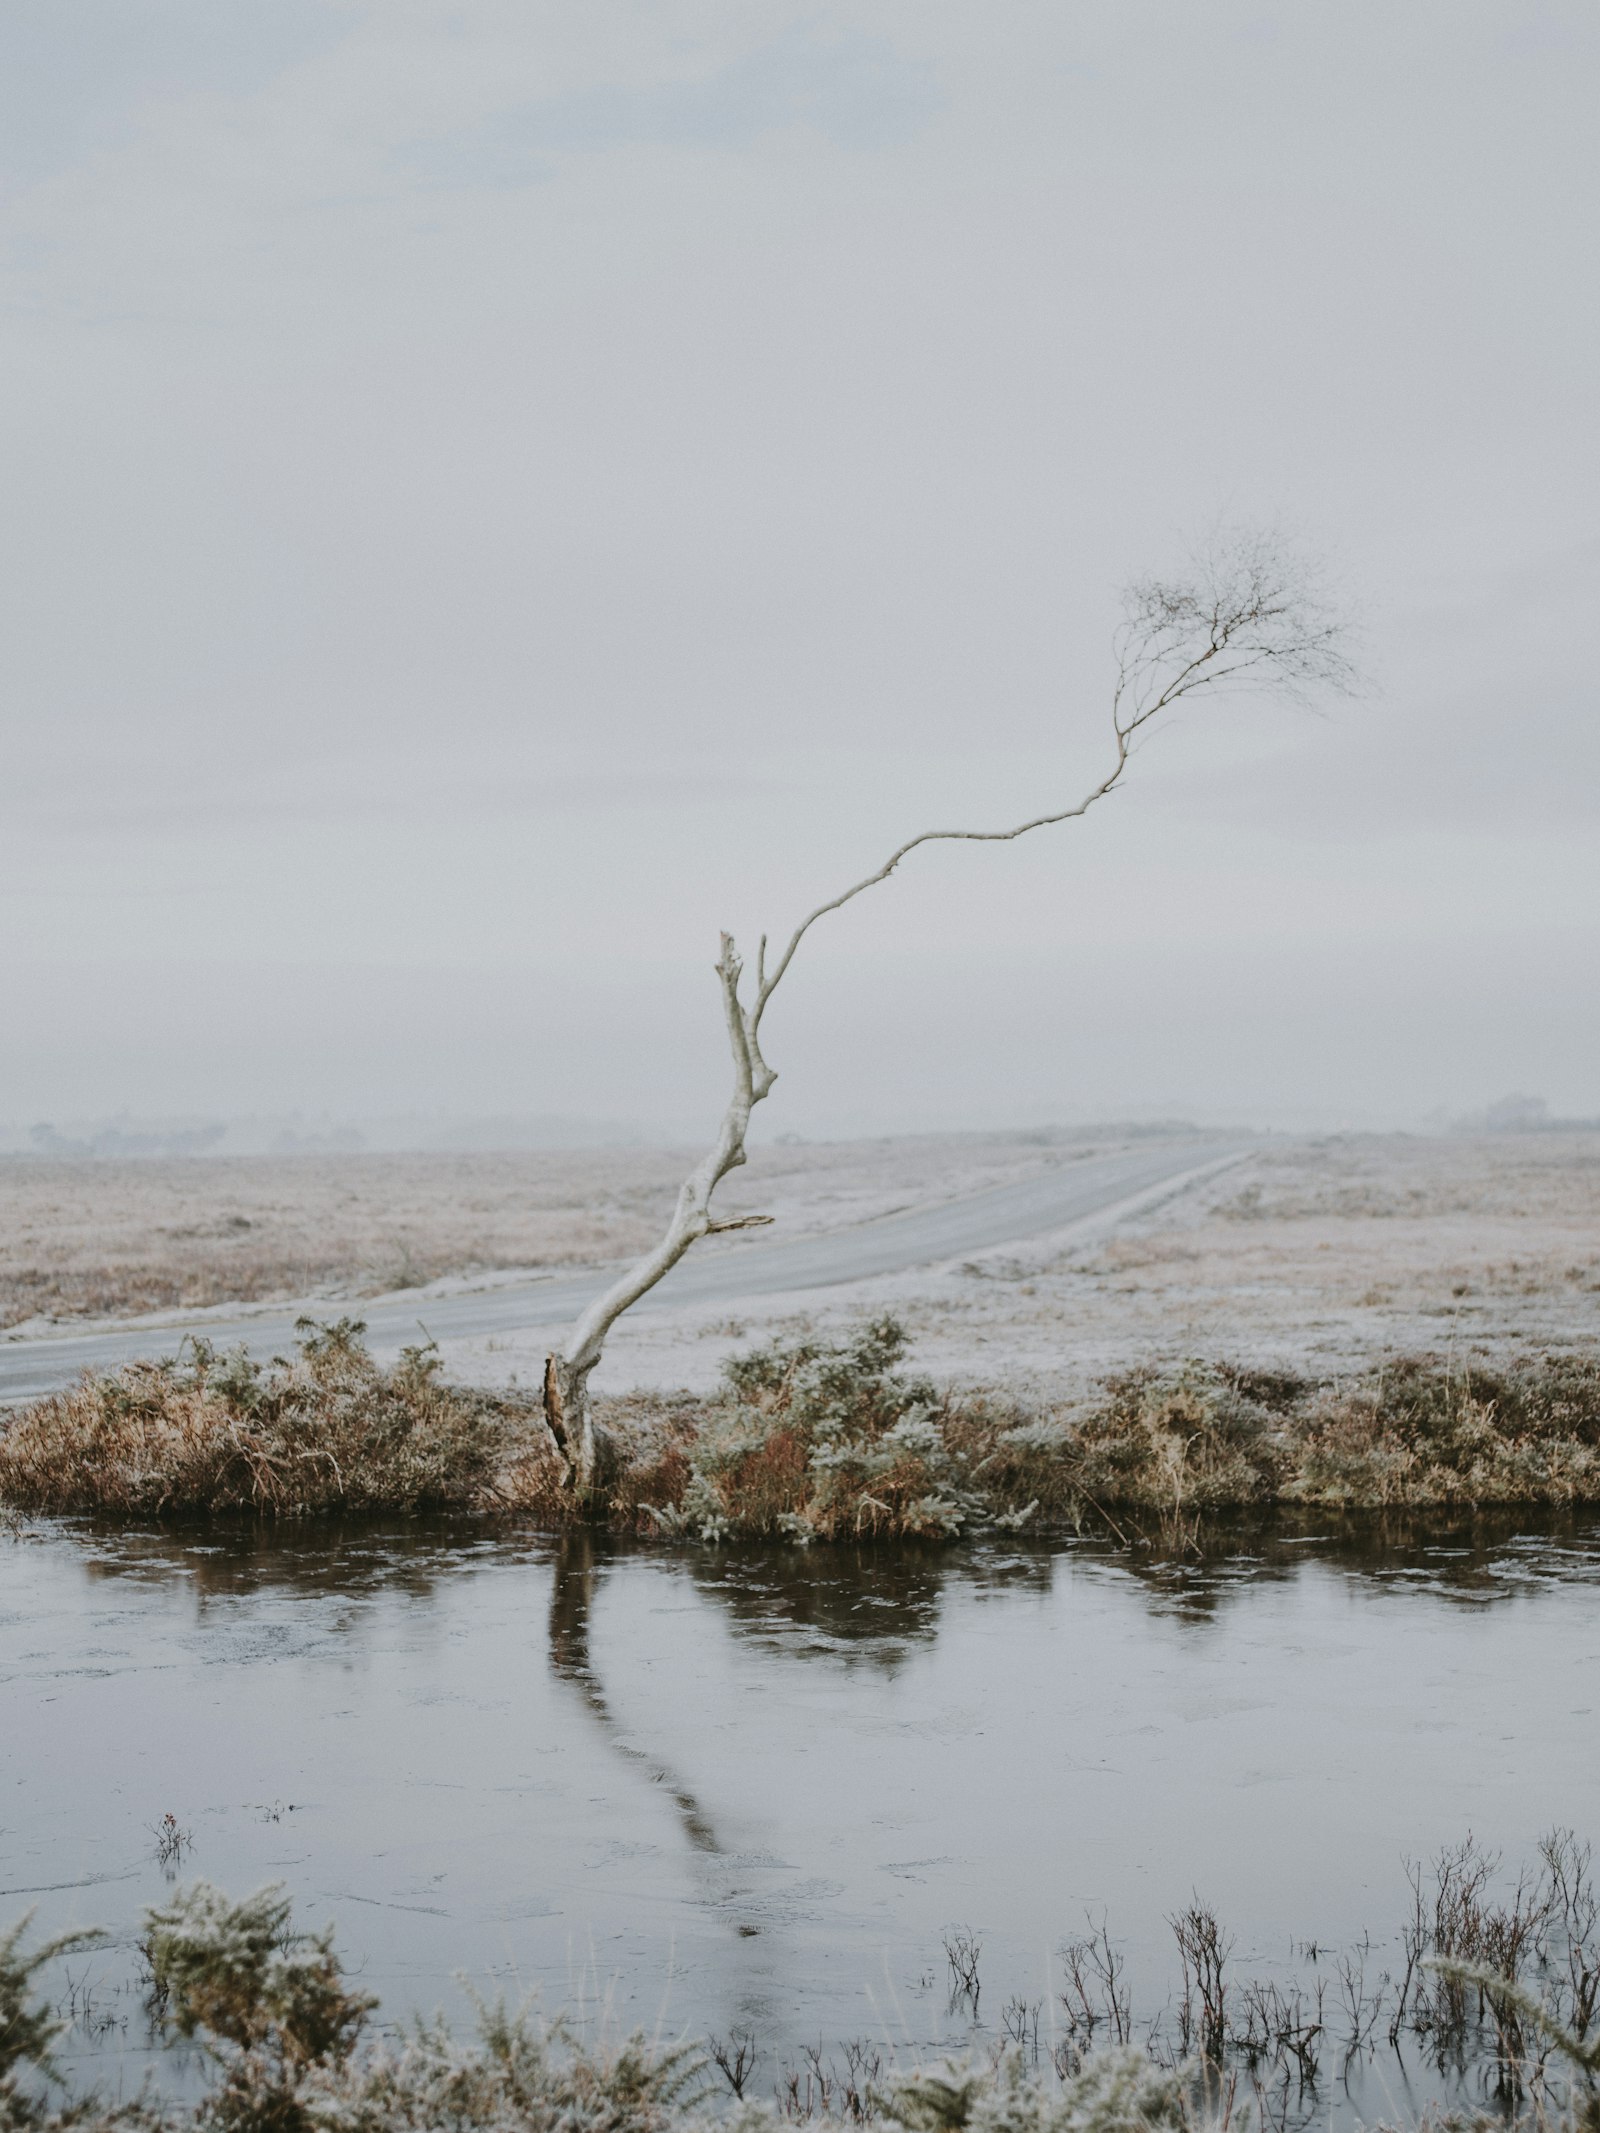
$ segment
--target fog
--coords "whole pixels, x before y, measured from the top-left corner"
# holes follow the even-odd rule
[[[1600,563],[1594,128],[1600,19],[1573,4],[932,4],[555,6],[531,0],[54,0],[0,16],[0,324],[8,389],[0,403],[0,1122],[109,1116],[564,1116],[691,1132],[720,1107],[716,932],[776,933],[929,824],[997,826],[1077,793],[1104,773],[1118,587],[1226,518],[1277,520],[1318,549],[1361,620],[1367,693],[1318,714],[1257,700],[1207,706],[1156,737],[1095,816],[1006,849],[935,848],[815,932],[771,1010],[769,1130],[813,1133],[1145,1116],[1413,1126],[1526,1087],[1566,1114],[1600,1113],[1600,737],[1589,643]]]

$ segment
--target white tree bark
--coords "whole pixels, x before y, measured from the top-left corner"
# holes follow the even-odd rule
[[[759,986],[753,1009],[745,1007],[740,996],[741,963],[731,936],[724,932],[716,971],[721,987],[734,1070],[732,1091],[716,1140],[681,1186],[671,1221],[660,1242],[587,1307],[560,1353],[547,1358],[544,1385],[545,1413],[558,1446],[567,1458],[572,1486],[581,1499],[589,1500],[605,1479],[611,1450],[595,1423],[587,1383],[614,1322],[668,1272],[699,1239],[710,1234],[763,1224],[773,1218],[753,1215],[719,1223],[710,1212],[716,1186],[728,1172],[746,1161],[745,1140],[753,1107],[768,1094],[777,1076],[761,1056],[758,1036],[760,1017],[772,988]]]
[[[731,936],[723,932],[716,966],[733,1064],[733,1086],[715,1142],[685,1180],[663,1239],[587,1307],[561,1351],[546,1358],[544,1410],[576,1499],[588,1505],[603,1494],[615,1451],[593,1416],[588,1383],[614,1323],[706,1235],[762,1224],[773,1218],[757,1215],[719,1222],[712,1214],[712,1196],[723,1177],[746,1161],[745,1141],[753,1108],[769,1094],[777,1076],[761,1054],[759,1036],[764,1010],[813,924],[888,878],[921,845],[942,841],[1003,842],[1081,817],[1119,787],[1140,734],[1187,697],[1227,684],[1266,685],[1297,698],[1320,686],[1349,692],[1356,674],[1343,646],[1350,626],[1319,594],[1313,575],[1270,533],[1245,532],[1213,543],[1183,580],[1143,580],[1128,589],[1117,643],[1118,677],[1112,700],[1113,756],[1107,774],[1078,801],[999,830],[950,829],[922,831],[899,846],[880,867],[809,913],[795,929],[769,972],[763,935],[749,1005],[740,995],[743,967]]]

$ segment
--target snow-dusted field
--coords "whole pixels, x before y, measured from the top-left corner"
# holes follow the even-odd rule
[[[1600,1343],[1600,1134],[1472,1139],[1356,1137],[1267,1146],[1210,1182],[1095,1243],[1059,1251],[1001,1253],[908,1295],[902,1310],[916,1328],[920,1354],[939,1374],[1057,1394],[1136,1359],[1193,1355],[1284,1364],[1316,1373],[1343,1371],[1404,1350],[1491,1356]]]
[[[1534,1134],[1497,1139],[1366,1136],[1263,1145],[1209,1182],[1143,1216],[952,1265],[739,1308],[662,1313],[619,1326],[597,1383],[614,1391],[635,1385],[709,1387],[729,1347],[780,1331],[835,1327],[866,1310],[893,1308],[914,1332],[918,1362],[941,1379],[1048,1400],[1070,1398],[1102,1374],[1138,1361],[1191,1356],[1279,1363],[1316,1374],[1360,1369],[1388,1354],[1426,1351],[1488,1357],[1600,1344],[1600,1134]],[[479,1379],[532,1373],[541,1343],[504,1335],[448,1349],[452,1370]]]
[[[918,1360],[943,1378],[1060,1399],[1104,1372],[1138,1360],[1197,1354],[1341,1371],[1405,1349],[1490,1355],[1600,1343],[1600,1134],[1528,1134],[1495,1139],[1365,1136],[1260,1144],[1231,1169],[1147,1214],[942,1267],[739,1307],[689,1306],[622,1323],[603,1366],[602,1386],[709,1386],[730,1347],[778,1331],[836,1327],[862,1311],[893,1307],[915,1331]],[[278,1295],[354,1301],[409,1281],[492,1278],[507,1269],[594,1264],[638,1248],[664,1217],[685,1159],[669,1150],[504,1156],[349,1156],[0,1166],[0,1293],[13,1326],[46,1312],[80,1317]],[[961,1136],[760,1148],[726,1193],[727,1210],[775,1214],[780,1235],[814,1232],[1022,1176],[1115,1142],[1060,1136]],[[533,1330],[445,1344],[451,1371],[482,1380],[535,1375],[548,1334]]]
[[[0,1328],[41,1320],[102,1320],[159,1311],[286,1298],[358,1299],[445,1278],[599,1264],[641,1251],[661,1233],[683,1175],[700,1150],[624,1149],[493,1154],[361,1154],[69,1161],[0,1156]],[[1124,1144],[1127,1136],[1061,1133],[764,1145],[718,1191],[719,1212],[771,1212],[782,1235],[813,1233],[1026,1176],[1044,1165]]]

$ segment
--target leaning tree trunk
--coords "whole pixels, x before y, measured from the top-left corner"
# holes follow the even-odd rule
[[[717,1221],[709,1208],[715,1187],[729,1170],[746,1162],[745,1141],[752,1107],[768,1094],[777,1076],[760,1056],[758,1025],[770,987],[759,984],[754,1005],[746,1009],[738,993],[742,965],[730,935],[723,934],[718,965],[735,1072],[734,1086],[716,1142],[681,1186],[672,1219],[662,1240],[587,1308],[562,1351],[547,1356],[543,1390],[545,1419],[565,1466],[567,1491],[580,1510],[603,1516],[620,1455],[616,1440],[594,1417],[589,1381],[612,1325],[705,1235],[764,1224],[772,1218],[758,1215]]]

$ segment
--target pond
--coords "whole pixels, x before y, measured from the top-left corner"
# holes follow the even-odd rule
[[[193,1875],[237,1893],[282,1880],[306,1925],[326,1922],[386,2016],[524,1991],[610,2029],[752,2038],[764,2095],[815,2046],[915,2057],[1016,2027],[1043,2052],[1066,2035],[1064,1943],[1102,1924],[1122,1955],[1132,2020],[1175,2037],[1183,1982],[1170,1919],[1198,1901],[1232,1937],[1226,1976],[1236,2012],[1252,1979],[1326,1995],[1319,2110],[1395,2116],[1488,2077],[1385,2042],[1383,2016],[1359,2053],[1334,2048],[1341,1999],[1399,1976],[1412,1897],[1405,1868],[1467,1838],[1503,1861],[1489,1888],[1508,1889],[1552,1826],[1600,1835],[1600,1522],[1490,1524],[1419,1537],[1281,1532],[1173,1561],[1078,1540],[927,1551],[663,1551],[451,1526],[153,1535],[47,1523],[0,1547],[0,1925],[35,1906],[38,1932],[102,1925],[112,1940],[59,1976],[78,2072],[127,2088],[152,2067],[169,2087],[192,2082],[193,2065],[158,2048],[143,2015],[135,1945],[142,1908]],[[965,1935],[980,1947],[977,2001],[957,1989]],[[184,1835],[179,1860],[160,1863],[156,1830],[168,1814]]]

